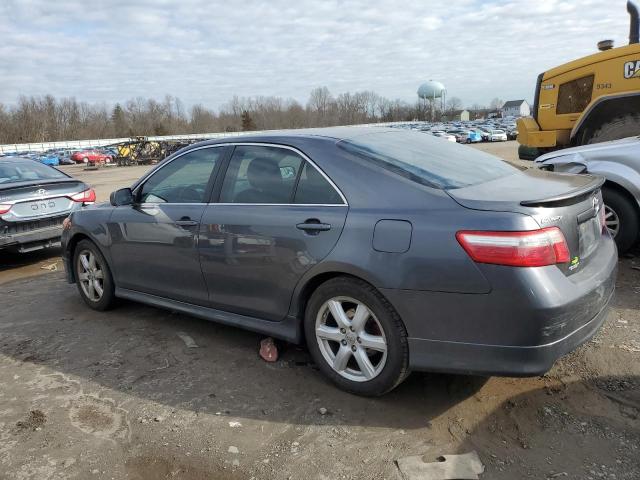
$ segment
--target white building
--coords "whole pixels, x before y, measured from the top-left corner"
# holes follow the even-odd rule
[[[504,117],[512,116],[517,117],[529,116],[531,113],[529,103],[525,100],[512,100],[506,102],[501,109],[503,118]]]
[[[451,121],[469,121],[470,117],[470,113],[469,111],[465,109],[466,110],[460,110],[454,111],[449,115],[448,116]]]

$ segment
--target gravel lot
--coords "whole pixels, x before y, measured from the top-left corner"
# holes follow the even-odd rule
[[[616,298],[605,326],[593,340],[562,360],[545,377],[521,379],[414,374],[395,391],[380,399],[365,399],[346,394],[327,384],[302,348],[289,346],[276,364],[266,364],[257,357],[258,335],[126,301],[109,313],[96,313],[84,306],[74,287],[65,283],[57,250],[15,257],[0,253],[0,440],[0,479],[341,479],[402,479],[395,460],[412,455],[425,455],[430,462],[440,455],[477,451],[486,469],[481,479],[640,479],[640,256],[621,258]],[[64,169],[94,186],[101,201],[115,188],[131,184],[147,167],[110,168],[91,172],[72,166]],[[516,163],[516,142],[478,146]],[[198,347],[188,348],[182,337],[187,334]]]

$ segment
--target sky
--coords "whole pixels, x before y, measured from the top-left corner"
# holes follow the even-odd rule
[[[233,96],[278,96],[306,102],[309,92],[317,86],[327,86],[334,95],[347,91],[371,90],[388,98],[415,102],[418,85],[431,78],[446,85],[448,97],[459,97],[465,106],[488,103],[494,98],[532,100],[536,77],[540,72],[570,60],[596,52],[597,41],[612,38],[618,47],[628,42],[629,20],[624,0],[525,1],[443,0],[396,1],[302,0],[226,1],[210,0],[0,0],[0,103],[13,104],[20,95],[51,95],[112,104],[139,96],[160,99],[167,94],[179,97],[187,106],[199,103],[217,109]]]

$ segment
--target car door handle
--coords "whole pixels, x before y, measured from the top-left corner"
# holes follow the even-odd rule
[[[303,230],[309,233],[317,233],[321,231],[327,231],[331,229],[331,225],[329,224],[319,222],[317,219],[310,219],[302,223],[296,225],[297,229]]]
[[[181,218],[174,223],[179,226],[183,227],[190,226],[194,226],[198,225],[198,221],[192,220],[188,217],[183,217]]]

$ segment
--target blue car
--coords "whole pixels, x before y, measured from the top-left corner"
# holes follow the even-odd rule
[[[58,156],[54,154],[47,154],[39,157],[36,159],[42,163],[49,166],[59,166],[60,162]]]
[[[483,140],[481,133],[475,130],[469,130],[468,133],[466,140],[466,143],[475,143],[482,142]]]

